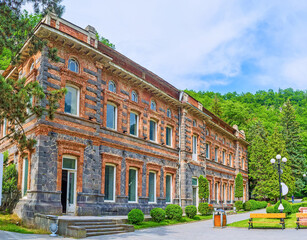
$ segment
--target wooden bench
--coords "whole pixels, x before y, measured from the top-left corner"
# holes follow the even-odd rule
[[[275,221],[276,222],[262,221],[264,222],[256,221],[252,220],[255,219],[264,219],[262,218],[269,219],[280,219],[279,225],[280,223],[282,227],[282,230],[285,229],[285,223],[284,219],[286,218],[286,214],[284,213],[273,213],[255,214],[251,213],[250,216],[248,229],[253,228],[254,228],[254,223],[278,223]]]
[[[296,228],[297,230],[300,229],[300,226],[307,226],[307,207],[300,207],[299,209],[299,213],[296,213],[297,222],[296,220],[297,227]]]

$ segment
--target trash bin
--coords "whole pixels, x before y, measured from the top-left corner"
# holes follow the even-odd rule
[[[225,227],[227,223],[227,219],[226,212],[222,209],[218,209],[213,212],[213,223],[214,227]]]

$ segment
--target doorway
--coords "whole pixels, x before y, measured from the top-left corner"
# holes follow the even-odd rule
[[[76,175],[77,171],[76,166],[76,158],[71,156],[65,156],[63,157],[62,176],[62,185],[61,200],[63,212],[68,214],[71,213],[75,213],[76,205]]]
[[[192,178],[192,204],[197,207],[198,207],[198,178]]]

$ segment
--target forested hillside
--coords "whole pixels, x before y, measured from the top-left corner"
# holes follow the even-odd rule
[[[306,179],[303,178],[303,173],[306,172],[307,160],[307,91],[294,90],[290,88],[276,92],[272,90],[264,91],[258,91],[254,94],[248,92],[239,94],[235,92],[223,94],[218,93],[188,90],[185,91],[202,103],[206,108],[214,113],[231,125],[237,125],[246,132],[247,139],[250,143],[249,152],[249,171],[252,195],[259,199],[270,198],[274,198],[278,195],[278,191],[271,196],[266,195],[269,189],[275,189],[277,176],[270,163],[270,159],[281,153],[288,158],[287,166],[284,172],[283,180],[294,194],[298,196],[307,194]],[[286,174],[288,166],[291,167],[291,174]]]

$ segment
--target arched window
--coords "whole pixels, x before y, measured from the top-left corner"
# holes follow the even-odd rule
[[[29,63],[29,72],[31,72],[34,68],[34,60],[32,59]]]
[[[110,80],[109,83],[109,87],[108,88],[110,91],[115,93],[116,91],[116,86],[114,82]]]
[[[68,64],[68,68],[69,70],[74,72],[79,73],[79,66],[78,62],[74,59],[69,59]]]
[[[197,125],[196,120],[193,120],[193,126],[196,127]]]
[[[210,130],[206,129],[206,135],[209,136],[209,131]]]
[[[132,91],[131,96],[131,100],[135,102],[138,102],[138,96],[136,92],[134,91]]]
[[[156,104],[154,100],[151,100],[151,109],[155,111],[156,111]]]
[[[167,109],[167,117],[171,118],[171,110],[169,109]]]

